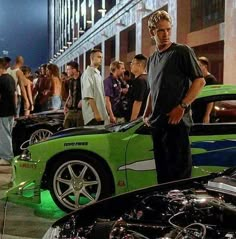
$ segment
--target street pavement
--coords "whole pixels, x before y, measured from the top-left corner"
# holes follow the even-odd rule
[[[0,239],[35,239],[42,238],[44,234],[51,225],[64,214],[61,210],[57,208],[53,202],[49,203],[43,202],[39,205],[22,203],[13,203],[8,201],[5,195],[6,190],[11,186],[11,168],[7,166],[0,166]]]

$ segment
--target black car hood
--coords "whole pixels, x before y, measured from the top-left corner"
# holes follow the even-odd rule
[[[57,132],[47,140],[56,139],[54,138],[68,137],[80,135],[84,135],[99,134],[106,134],[111,132],[103,127],[102,128],[98,127],[77,127],[75,128],[71,128],[62,130],[58,132]]]
[[[221,236],[230,233],[235,236],[236,228],[234,222],[236,218],[235,202],[236,194],[236,181],[235,183],[236,174],[235,167],[220,173],[216,173],[206,176],[173,182],[135,191],[103,200],[74,212],[58,220],[48,231],[47,236],[57,232],[60,238],[81,238],[72,236],[78,234],[89,235],[82,238],[98,239],[105,238],[112,238],[107,235],[118,232],[125,232],[124,229],[137,235],[145,234],[151,237],[126,237],[129,238],[158,238],[164,238],[165,232],[172,233],[177,227],[180,233],[184,233],[186,229],[197,226],[208,230],[210,237],[200,237],[203,238],[228,238]],[[111,237],[114,238],[126,238],[124,237]],[[211,224],[211,227],[205,227]],[[169,237],[173,239],[178,237]],[[43,237],[46,238],[54,238],[52,237]],[[191,224],[191,221],[196,222]]]

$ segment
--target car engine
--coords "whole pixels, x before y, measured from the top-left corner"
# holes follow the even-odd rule
[[[60,227],[57,238],[90,239],[103,239],[107,238],[112,239],[201,239],[231,239],[236,238],[236,201],[235,192],[236,180],[232,178],[220,177],[215,179],[211,180],[204,184],[200,184],[196,187],[184,189],[166,190],[160,190],[144,195],[136,195],[136,203],[119,217],[102,218],[98,218],[91,224],[86,226],[82,226],[77,225],[77,219],[75,215],[70,216],[70,219]]]

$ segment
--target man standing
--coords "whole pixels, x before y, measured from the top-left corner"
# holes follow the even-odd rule
[[[152,38],[155,40],[157,49],[149,59],[147,65],[150,90],[146,108],[143,117],[146,124],[151,126],[152,130],[152,134],[155,160],[157,172],[157,177],[158,183],[162,183],[191,177],[192,162],[189,139],[189,129],[192,122],[190,112],[190,105],[194,100],[204,86],[205,82],[200,68],[194,53],[188,46],[175,43],[170,41],[172,23],[171,18],[166,11],[161,10],[152,14],[148,22],[149,32]]]
[[[122,107],[121,96],[122,92],[121,83],[119,79],[119,78],[123,77],[125,71],[125,67],[123,62],[119,61],[113,61],[110,65],[110,72],[111,72],[110,76],[105,79],[104,82],[105,94],[106,108],[108,112],[110,118],[110,122],[112,123],[123,122],[125,121],[124,114],[122,111]]]
[[[33,110],[33,102],[30,102],[28,98],[26,89],[28,82],[26,78],[20,68],[24,65],[24,58],[21,56],[17,56],[15,62],[14,66],[10,67],[7,69],[7,73],[11,75],[15,81],[17,94],[17,100],[16,113],[16,117],[19,117],[21,108],[21,100],[23,100],[24,106],[24,110]]]
[[[85,125],[99,125],[108,124],[108,115],[106,110],[105,101],[104,86],[102,78],[98,69],[101,65],[102,61],[102,51],[99,49],[93,49],[90,54],[90,64],[87,68],[82,75],[81,79],[82,93],[82,111]]]
[[[214,104],[213,102],[209,102],[211,103],[203,104],[199,105],[199,109],[200,110],[196,111],[196,116],[194,111],[193,112],[193,118],[197,120],[197,122],[206,123],[210,123],[210,117]],[[217,81],[214,75],[211,74],[208,69],[209,65],[209,61],[207,57],[202,56],[198,58],[199,65],[202,71],[204,78],[206,82],[206,85],[210,85],[217,84]],[[198,121],[195,117],[195,116],[199,119]]]
[[[131,73],[133,73],[135,77],[132,83],[132,88],[131,86],[129,94],[130,106],[130,110],[131,114],[130,121],[134,120],[143,115],[146,104],[147,99],[149,92],[148,84],[147,82],[147,78],[146,67],[147,59],[144,55],[140,54],[137,54],[133,59],[131,63]]]
[[[11,161],[14,155],[13,156],[12,139],[12,132],[14,121],[14,116],[16,112],[16,87],[14,79],[8,74],[7,73],[6,68],[7,64],[4,59],[0,58],[0,136],[1,134],[0,141],[0,166],[2,165],[7,166],[11,164]]]
[[[64,108],[65,117],[64,124],[64,128],[76,127],[83,126],[82,105],[81,86],[80,77],[79,66],[77,62],[68,62],[67,65],[66,70],[67,68],[67,74],[69,78],[69,95],[66,101]]]

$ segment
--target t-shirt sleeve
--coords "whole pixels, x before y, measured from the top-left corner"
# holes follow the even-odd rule
[[[90,74],[86,73],[85,74],[82,78],[81,84],[82,88],[82,99],[90,98],[94,98],[94,83],[93,78]]]
[[[191,81],[193,81],[198,78],[202,78],[203,76],[202,72],[199,65],[195,54],[193,50],[189,47],[185,45],[182,48],[182,54],[183,64],[181,64],[183,68],[181,69],[184,71]]]
[[[143,101],[145,95],[145,91],[147,87],[147,84],[145,80],[143,79],[137,79],[136,83],[136,87],[134,99],[136,101]]]
[[[110,78],[108,78],[104,80],[104,86],[105,96],[114,97],[112,86],[112,80],[111,82]]]

